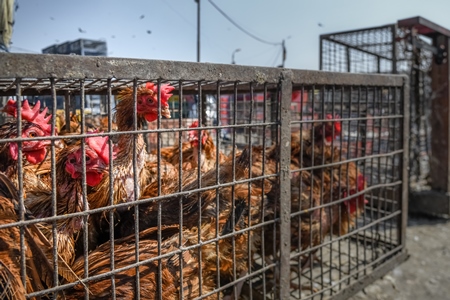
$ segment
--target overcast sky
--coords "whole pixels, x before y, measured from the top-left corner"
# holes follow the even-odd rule
[[[127,1],[107,0],[15,0],[19,7],[15,15],[11,52],[41,53],[42,49],[51,45],[81,38],[106,40],[108,49],[108,56],[120,57],[187,61],[197,61],[197,3],[193,0],[131,0]],[[279,43],[286,38],[287,56],[285,66],[289,68],[304,69],[318,69],[319,53],[319,35],[322,34],[395,23],[399,19],[421,16],[446,28],[450,28],[450,0],[309,0],[211,0],[231,18],[243,28],[258,38],[270,43]],[[222,16],[208,0],[201,0],[201,62],[231,63],[232,52],[236,49],[242,49],[234,55],[237,64],[257,66],[278,66],[281,62],[281,46],[262,43],[244,33]]]

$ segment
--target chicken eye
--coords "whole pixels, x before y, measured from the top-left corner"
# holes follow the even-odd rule
[[[32,138],[37,136],[37,133],[35,132],[29,132],[28,135],[28,137]]]
[[[153,104],[154,101],[152,97],[150,97],[147,99],[148,103]]]
[[[74,164],[76,163],[76,159],[73,157],[69,159],[69,163]]]
[[[90,156],[86,155],[85,159],[86,163],[90,161],[91,157],[90,159]]]

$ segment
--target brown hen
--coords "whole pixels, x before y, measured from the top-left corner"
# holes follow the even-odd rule
[[[319,245],[332,234],[345,234],[354,224],[355,219],[363,211],[365,202],[363,194],[352,198],[351,195],[365,190],[365,182],[364,177],[353,162],[346,162],[330,166],[326,165],[343,161],[338,147],[333,145],[335,137],[341,134],[341,122],[328,121],[321,124],[316,124],[309,130],[305,130],[292,135],[291,154],[291,170],[294,170],[291,177],[291,251],[296,249],[302,251]],[[278,233],[273,232],[274,227],[265,229],[265,250],[266,260],[278,255],[279,247]],[[275,215],[268,218],[279,217],[277,192],[268,199]],[[301,261],[300,269],[310,265],[313,252]],[[331,115],[327,115],[327,119],[332,119]]]
[[[263,203],[262,185],[258,181],[250,187],[248,182],[239,184],[239,180],[250,179],[250,166],[262,158],[258,148],[251,148],[237,154],[234,159],[230,158],[219,166],[201,175],[200,179],[196,178],[197,171],[187,172],[182,184],[181,191],[185,193],[181,196],[173,196],[169,195],[180,190],[176,181],[168,179],[161,180],[161,194],[167,196],[158,201],[141,200],[139,204],[139,230],[146,230],[150,228],[158,228],[159,223],[163,226],[178,226],[182,224],[184,230],[197,231],[202,241],[207,241],[257,223],[262,219],[261,210]],[[259,230],[252,230],[238,234],[232,238],[230,237],[220,239],[217,243],[218,252],[215,246],[206,252],[201,261],[204,265],[203,274],[208,271],[220,276],[214,280],[218,287],[233,281],[235,272],[240,276],[248,272],[249,268],[248,262],[259,245]],[[134,233],[135,216],[132,210],[121,216],[122,223],[118,225],[119,235],[124,236]],[[143,196],[152,198],[158,196],[158,185],[154,182],[144,191]],[[267,192],[271,189],[270,183],[266,182],[264,186]],[[216,186],[220,184],[233,183],[233,181],[238,182],[234,185]],[[200,192],[195,192],[199,188],[205,189]],[[234,211],[235,220],[231,219]]]
[[[206,172],[214,168],[219,164],[225,161],[226,157],[221,151],[218,151],[211,136],[207,130],[201,130],[193,129],[199,127],[198,121],[194,121],[190,127],[193,128],[189,133],[189,140],[192,147],[185,150],[185,153],[183,153],[183,162],[189,166],[194,169],[200,165],[201,172]]]
[[[191,299],[212,291],[214,286],[213,278],[205,276],[199,276],[202,266],[199,260],[198,250],[186,250],[180,253],[180,248],[196,244],[198,235],[196,231],[183,230],[182,244],[178,235],[179,229],[178,225],[161,229],[162,234],[169,237],[158,243],[157,238],[157,228],[151,228],[139,233],[139,262],[144,264],[139,266],[139,292],[136,283],[137,277],[136,258],[135,254],[136,248],[136,243],[134,235],[120,239],[114,240],[114,269],[119,270],[114,276],[114,292],[117,299],[135,299],[138,293],[141,299],[178,299],[182,296],[186,299]],[[111,262],[110,257],[111,245],[108,241],[89,254],[89,276],[96,276],[111,271]],[[109,276],[98,280],[89,281],[89,299],[111,299],[113,293],[112,280]],[[65,292],[65,299],[83,299],[86,290],[80,284]],[[80,257],[73,265],[73,270],[80,278],[84,278],[84,258]],[[217,299],[216,295],[204,299]],[[164,258],[156,259],[159,255],[164,255]],[[160,281],[163,286],[158,286]],[[160,243],[160,250],[157,249]]]
[[[79,141],[59,151],[56,161],[56,216],[61,216],[85,211],[84,205],[86,201],[86,207],[89,208],[86,200],[83,196],[82,181],[82,170],[83,168],[81,143]],[[109,158],[108,137],[95,136],[86,138],[85,149],[85,160],[86,164],[85,168],[86,184],[92,188],[101,182],[103,176],[108,172]],[[75,240],[84,225],[84,218],[80,216],[57,219],[56,224],[57,252],[68,264],[72,263],[75,257]],[[30,190],[28,196],[25,200],[25,205],[36,218],[44,218],[53,216],[52,189],[48,188],[42,189],[36,188]],[[39,227],[50,242],[53,240],[52,225],[53,221],[47,222],[39,223]]]
[[[26,299],[26,294],[43,290],[44,288],[53,286],[53,266],[50,259],[52,247],[34,223],[23,227],[24,237],[24,244],[21,243],[20,234],[21,230],[19,226],[13,224],[19,221],[19,197],[16,188],[5,174],[0,172],[0,225],[11,225],[0,229],[0,287],[2,299]],[[22,264],[21,257],[22,250],[24,253],[26,271],[25,282],[21,279],[21,268]],[[29,212],[25,211],[25,219],[31,219]]]
[[[22,155],[26,158],[23,162],[23,190],[25,194],[30,189],[36,187],[42,187],[46,184],[34,173],[35,168],[33,165],[41,163],[45,158],[47,154],[47,147],[51,144],[50,140],[26,140],[22,142]],[[40,104],[39,100],[33,108],[30,107],[27,100],[22,103],[21,114],[22,118],[21,131],[21,138],[31,138],[42,137],[51,135],[51,126],[48,122],[52,116],[46,116],[46,110],[39,112]],[[18,176],[18,163],[19,147],[17,142],[7,142],[5,143],[0,143],[0,171],[4,172],[12,180],[17,188],[19,181]],[[0,139],[18,138],[18,131],[17,122],[4,123],[0,127]],[[15,100],[10,99],[7,104],[2,110],[12,116],[17,116],[17,104]]]
[[[159,113],[158,94],[158,87],[150,82],[145,85],[137,87],[137,111],[133,110],[135,106],[132,88],[126,88],[121,90],[117,97],[120,100],[116,107],[116,119],[118,128],[118,132],[122,132],[118,139],[118,143],[117,150],[112,169],[113,179],[113,196],[112,203],[110,199],[112,192],[110,188],[110,177],[108,172],[98,185],[92,189],[88,196],[89,206],[93,209],[105,207],[111,204],[117,204],[134,201],[140,198],[141,189],[146,185],[149,179],[148,171],[145,167],[148,155],[146,149],[144,139],[142,134],[132,134],[127,132],[134,130],[135,120],[137,125],[137,130],[141,129],[145,121],[151,122],[156,120],[159,114],[170,119],[170,113],[168,104],[168,100],[172,94],[169,93],[175,88],[169,85],[162,85],[160,89],[161,110]],[[90,221],[89,240],[89,249],[94,249],[96,246],[109,239],[109,224],[104,217],[106,213],[91,215]],[[136,155],[135,170],[133,159]],[[134,181],[136,176],[137,182]]]
[[[203,295],[207,299],[217,299],[217,295],[213,294],[214,289],[232,281],[234,273],[242,274],[248,271],[248,258],[256,247],[257,240],[253,239],[252,232],[239,232],[233,237],[225,236],[235,231],[248,227],[249,212],[248,207],[259,207],[261,192],[254,189],[250,195],[248,183],[239,183],[234,186],[226,186],[184,196],[172,196],[162,202],[164,223],[163,227],[140,228],[139,241],[139,262],[148,261],[139,267],[140,287],[140,297],[144,299],[178,299],[182,296],[188,300]],[[115,292],[117,298],[132,298],[136,296],[136,269],[132,264],[136,263],[135,250],[135,235],[131,235],[114,241],[114,269],[131,267],[127,270],[119,271],[115,276]],[[111,270],[110,252],[111,243],[105,243],[89,254],[89,275],[93,276],[102,274]],[[89,290],[93,299],[109,299],[112,293],[111,278],[107,278],[89,282]],[[245,150],[237,159],[234,174],[236,181],[248,177],[249,158]],[[179,225],[180,221],[175,213],[164,210],[181,202],[183,206],[183,226]],[[232,173],[232,163],[224,163],[220,169],[229,171],[221,173],[220,182],[229,182],[234,178],[226,177]],[[67,292],[70,300],[84,296],[85,290],[81,286]],[[78,276],[83,277],[84,260],[80,258],[73,266]],[[141,211],[140,220],[153,218],[154,210],[150,209]],[[212,186],[216,180],[214,175],[213,182],[207,182],[209,175],[215,170],[212,170],[201,177],[206,186]],[[187,184],[193,191],[199,184],[195,180]],[[124,227],[128,228],[133,224],[126,223]],[[156,259],[159,255],[164,255],[163,259]],[[159,286],[159,274],[163,286]],[[180,252],[180,247],[189,248]],[[213,240],[219,237],[218,241]]]

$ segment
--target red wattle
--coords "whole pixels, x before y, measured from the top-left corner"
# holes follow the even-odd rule
[[[43,161],[46,155],[46,149],[44,148],[41,149],[33,151],[28,151],[24,152],[26,158],[28,162],[32,163],[30,164],[35,164],[39,163]]]

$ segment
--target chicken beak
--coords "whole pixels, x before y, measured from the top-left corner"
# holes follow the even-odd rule
[[[171,116],[170,112],[169,107],[161,107],[161,115],[165,117],[166,118],[170,119],[171,117]]]

